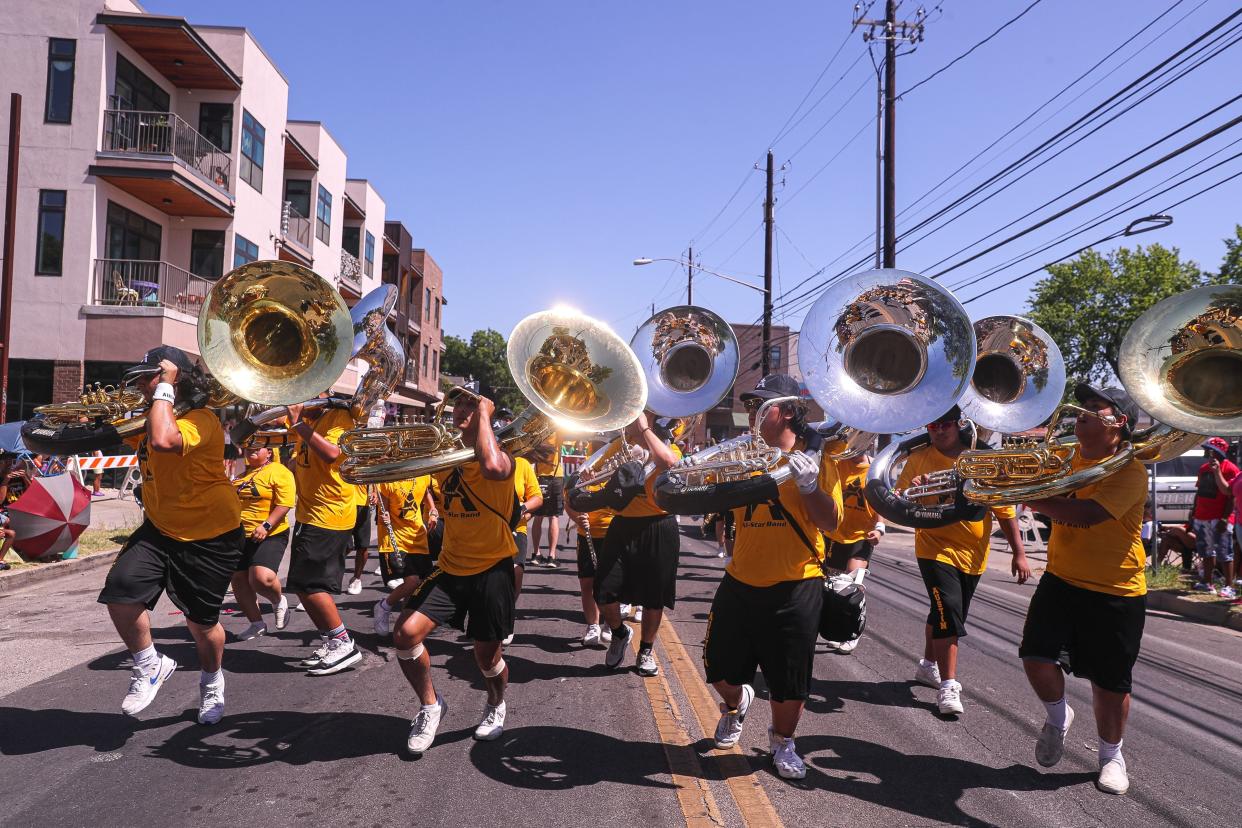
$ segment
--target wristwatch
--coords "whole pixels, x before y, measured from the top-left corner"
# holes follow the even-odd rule
[[[272,528],[272,526],[269,522],[265,520],[261,525],[265,531],[270,532]]]

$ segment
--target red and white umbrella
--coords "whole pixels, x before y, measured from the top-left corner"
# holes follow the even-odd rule
[[[81,534],[90,524],[91,494],[71,474],[34,478],[24,493],[8,507],[12,526],[16,533],[14,547],[25,560],[33,560],[64,552],[73,546]]]

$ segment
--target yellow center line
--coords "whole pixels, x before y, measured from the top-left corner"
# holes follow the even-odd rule
[[[673,782],[676,788],[678,801],[688,828],[718,828],[725,823],[710,788],[699,756],[675,698],[665,677],[662,673],[653,678],[644,679],[644,688],[651,707],[660,740],[663,746]],[[631,637],[631,650],[637,653],[639,636],[636,631]]]
[[[715,750],[710,759],[716,766],[740,812],[746,826],[780,828],[783,823],[739,747],[736,746],[726,751]],[[658,634],[670,666],[682,687],[705,736],[712,737],[720,714],[717,702],[693,663],[667,612]]]

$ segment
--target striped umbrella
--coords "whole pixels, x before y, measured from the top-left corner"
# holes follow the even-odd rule
[[[91,494],[69,473],[54,476],[35,478],[20,498],[8,507],[12,527],[16,533],[14,547],[25,560],[32,560],[63,553],[75,544],[80,534],[90,525]]]

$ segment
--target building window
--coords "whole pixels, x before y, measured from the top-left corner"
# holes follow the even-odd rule
[[[285,182],[285,199],[302,218],[309,218],[310,209],[311,180],[302,180],[292,179]]]
[[[361,236],[361,230],[359,227],[343,226],[342,245],[342,249],[348,252],[356,258],[360,258]]]
[[[75,73],[76,39],[49,38],[48,62],[45,104],[45,122],[67,124],[71,122]]]
[[[330,232],[332,205],[332,196],[323,186],[319,184],[316,214],[316,238],[325,243],[330,243]]]
[[[229,103],[201,103],[199,117],[199,132],[209,141],[221,150],[226,153],[231,151],[231,145],[233,118],[233,106]]]
[[[138,214],[109,201],[107,208],[106,224],[107,236],[106,248],[107,258],[117,260],[159,261],[161,255],[162,229],[160,225]]]
[[[433,352],[434,354],[434,359],[433,374],[438,376],[439,372],[439,351],[437,350]]]
[[[243,116],[241,148],[240,177],[258,191],[262,193],[262,181],[264,157],[265,128],[247,111],[243,108]]]
[[[190,271],[203,278],[214,281],[219,279],[223,276],[225,231],[203,230],[195,229],[192,233],[192,239],[190,257]]]
[[[429,352],[428,345],[424,342],[422,345],[422,361],[423,373],[426,374],[428,369],[428,364]]]
[[[235,250],[233,266],[235,268],[258,259],[258,246],[240,235],[235,235]]]
[[[425,312],[424,317],[426,322],[431,320],[431,293],[430,288],[425,288],[425,300],[424,304]]]
[[[435,324],[438,329],[440,326],[440,310],[442,302],[438,300],[435,304]]]
[[[375,238],[370,232],[366,232],[365,237],[364,260],[364,273],[368,277],[373,275],[375,252]]]
[[[782,349],[780,345],[771,345],[769,348],[769,361],[771,370],[776,371],[781,367],[781,359]]]
[[[118,53],[116,61],[116,74],[113,99],[111,108],[141,111],[170,112],[170,95]]]
[[[39,196],[37,249],[36,254],[36,274],[62,276],[65,220],[66,190],[40,190]]]

